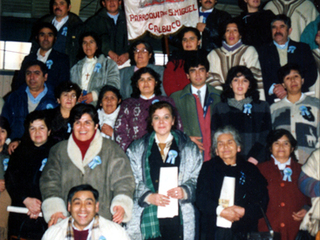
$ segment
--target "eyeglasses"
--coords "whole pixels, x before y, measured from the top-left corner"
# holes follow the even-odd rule
[[[148,53],[148,50],[145,48],[141,48],[143,49],[134,49],[134,51],[132,51],[136,54],[141,53]]]

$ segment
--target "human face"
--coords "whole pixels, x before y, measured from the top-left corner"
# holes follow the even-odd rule
[[[182,39],[182,46],[185,51],[192,51],[197,50],[199,45],[200,45],[200,41],[197,37],[194,32],[190,31],[185,33]]]
[[[249,12],[254,12],[258,11],[259,7],[261,3],[261,1],[259,0],[244,0],[247,4],[248,13]]]
[[[100,105],[103,109],[106,114],[110,114],[114,112],[119,104],[120,104],[121,100],[118,100],[117,96],[114,92],[110,91],[106,91],[108,92],[104,93],[101,104]]]
[[[30,66],[26,71],[26,82],[31,92],[39,92],[43,90],[44,88],[44,84],[47,79],[47,74],[44,75],[39,65],[33,65],[35,66]]]
[[[72,203],[68,202],[68,210],[74,220],[74,226],[80,230],[82,230],[88,226],[93,219],[96,214],[99,210],[99,202],[96,202],[96,201],[92,192],[90,191],[79,191],[74,194],[74,195],[71,200],[71,202]]]
[[[8,136],[7,135],[7,131],[4,129],[0,127],[0,152],[2,151],[3,147]]]
[[[160,109],[157,109],[152,116],[152,121],[151,125],[152,125],[155,132],[160,142],[162,139],[164,143],[165,139],[166,140],[170,132],[175,120],[172,116],[172,115],[168,108],[164,107]]]
[[[53,12],[56,17],[58,21],[62,19],[67,16],[69,11],[70,11],[71,7],[71,4],[69,7],[65,0],[54,0],[53,7]]]
[[[90,139],[94,135],[95,131],[98,127],[98,124],[95,124],[91,117],[88,113],[84,113],[79,120],[76,120],[73,125],[73,132],[77,140],[78,139],[80,141],[86,141]]]
[[[93,37],[89,36],[87,36],[83,38],[82,45],[83,51],[86,55],[89,58],[93,58],[95,53],[98,48],[96,42]]]
[[[231,87],[234,93],[235,97],[236,100],[239,101],[245,99],[245,94],[246,94],[248,90],[250,85],[250,82],[247,78],[246,80],[245,76],[241,74],[243,73],[238,73],[236,77],[235,76],[231,82]]]
[[[288,40],[288,36],[289,36],[292,30],[291,28],[289,29],[287,25],[282,21],[275,21],[272,25],[272,35],[273,39],[277,44],[281,45],[285,44]]]
[[[106,8],[108,13],[112,15],[114,15],[118,14],[119,10],[119,6],[121,6],[121,1],[117,0],[103,0],[102,3],[102,5]]]
[[[55,39],[55,37],[53,31],[49,28],[43,28],[39,31],[38,35],[38,39],[40,47],[43,51],[47,51],[51,49],[54,43]]]
[[[46,122],[45,124],[44,120],[38,119],[29,124],[29,131],[30,137],[35,146],[39,147],[46,143],[50,134],[50,132],[47,127]]]
[[[139,67],[139,68],[147,66],[149,62],[150,57],[151,59],[152,54],[147,51],[146,46],[142,43],[137,45],[135,50],[134,51],[134,59],[136,63],[137,67]]]
[[[282,137],[273,143],[271,147],[271,151],[273,155],[279,162],[284,163],[289,159],[291,152],[292,154],[293,149],[289,140],[287,136],[285,135],[282,136]]]
[[[237,24],[233,23],[231,23],[227,25],[225,35],[225,39],[227,43],[227,44],[231,46],[235,44],[241,39],[241,35],[240,35]]]
[[[138,81],[138,87],[142,96],[144,96],[148,98],[152,96],[154,94],[154,90],[157,83],[156,82],[155,78],[149,73],[143,73]]]
[[[288,95],[294,94],[301,93],[301,89],[304,82],[304,80],[301,76],[299,72],[295,70],[291,70],[289,74],[284,77],[282,86],[287,90]]]
[[[202,8],[203,12],[204,11],[212,9],[215,5],[217,1],[215,0],[202,0],[200,1]]]
[[[201,65],[197,66],[199,67],[190,67],[189,72],[187,75],[187,77],[191,82],[191,83],[195,88],[199,89],[203,86],[205,85],[208,75],[207,71],[205,67]]]
[[[236,156],[237,152],[240,152],[241,148],[236,143],[234,139],[232,134],[228,133],[224,134],[222,134],[218,137],[217,142],[216,155],[220,157],[227,165],[231,165],[236,163]]]
[[[71,110],[75,105],[77,100],[76,91],[74,90],[69,91],[71,92],[62,92],[60,96],[61,97],[57,99],[58,103],[62,106],[59,106],[63,109],[71,111]]]

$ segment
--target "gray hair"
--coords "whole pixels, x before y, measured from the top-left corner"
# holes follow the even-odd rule
[[[231,134],[233,137],[237,145],[241,147],[241,138],[239,133],[233,126],[227,125],[227,126],[217,129],[215,133],[214,132],[213,141],[213,146],[212,144],[213,152],[217,147],[218,141],[218,137],[223,134]]]

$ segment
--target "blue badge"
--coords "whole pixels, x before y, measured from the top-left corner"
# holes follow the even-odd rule
[[[53,105],[49,103],[46,105],[46,109],[53,109]]]
[[[47,162],[47,158],[46,158],[42,160],[42,164],[39,170],[40,171],[42,172],[44,167],[45,167],[45,166]]]
[[[66,27],[65,26],[62,30],[62,31],[61,35],[66,36],[67,36],[67,32],[68,28]]]
[[[100,156],[97,156],[93,158],[93,160],[87,165],[92,169],[94,169],[96,166],[101,164],[102,162]]]
[[[166,163],[173,164],[175,164],[175,160],[178,155],[177,151],[173,150],[170,150],[168,153],[168,157],[166,161]]]
[[[107,239],[103,236],[101,236],[100,235],[99,240],[105,240]]]
[[[100,73],[99,72],[101,68],[102,67],[100,63],[96,63],[95,65],[94,72]]]
[[[284,174],[283,179],[281,180],[286,181],[292,182],[291,176],[292,174],[292,169],[290,167],[286,167],[283,172]]]
[[[154,104],[160,101],[158,100],[160,99],[156,99],[152,101],[152,104]]]
[[[46,63],[47,68],[50,69],[51,69],[52,64],[53,66],[53,61],[52,60],[48,60]]]
[[[71,133],[72,129],[71,128],[71,124],[69,123],[66,125],[68,126],[67,133]]]
[[[294,52],[296,48],[295,46],[289,46],[288,49],[288,51],[286,52],[290,53],[294,53]]]
[[[301,110],[301,115],[304,116],[309,116],[310,114],[310,113],[307,108],[308,107],[306,107],[303,105],[299,107],[300,112]]]
[[[3,161],[4,171],[6,171],[8,167],[9,158],[5,158]]]
[[[243,113],[248,115],[251,114],[252,105],[249,103],[245,104],[244,103],[244,108]]]

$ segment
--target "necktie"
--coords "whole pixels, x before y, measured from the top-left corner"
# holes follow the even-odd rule
[[[166,143],[158,143],[159,149],[160,147],[160,153],[163,160],[164,158],[164,150],[166,146]]]

